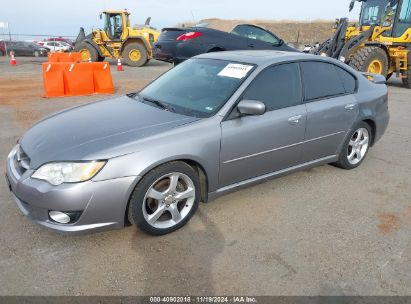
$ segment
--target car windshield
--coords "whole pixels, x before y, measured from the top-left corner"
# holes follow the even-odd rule
[[[254,65],[227,61],[211,59],[190,59],[167,72],[144,89],[137,95],[142,102],[146,102],[155,106],[161,105],[164,109],[171,110],[184,115],[199,117],[203,118],[212,116],[224,105],[241,84],[248,76],[254,67]]]

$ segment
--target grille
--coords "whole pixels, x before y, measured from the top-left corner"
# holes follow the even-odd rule
[[[30,167],[30,159],[28,156],[21,147],[22,146],[18,146],[16,153],[14,157],[14,164],[16,169],[19,173],[21,175],[25,173]]]

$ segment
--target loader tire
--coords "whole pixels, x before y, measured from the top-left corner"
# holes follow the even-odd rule
[[[403,84],[406,88],[411,89],[411,64],[409,67],[408,65],[408,69],[407,71],[403,73],[404,78],[402,78],[402,80]]]
[[[92,62],[97,62],[99,59],[99,55],[97,50],[90,44],[85,42],[81,42],[77,44],[76,44],[74,49],[75,51],[80,53],[81,55],[82,60],[85,62],[89,61],[90,58]]]
[[[388,58],[386,53],[381,47],[368,46],[361,49],[354,54],[350,61],[349,65],[355,69],[361,72],[366,72],[383,75],[387,78],[389,65]]]
[[[130,66],[136,67],[140,67],[145,65],[147,63],[148,59],[148,54],[146,49],[145,46],[140,43],[136,42],[134,42],[126,45],[123,50],[122,55],[126,64]]]

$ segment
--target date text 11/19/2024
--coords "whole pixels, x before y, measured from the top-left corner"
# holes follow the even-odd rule
[[[186,296],[178,297],[174,296],[170,297],[164,297],[159,296],[157,297],[153,296],[155,297],[150,297],[150,303],[257,303],[257,299],[255,297],[241,296],[236,296],[228,297],[224,296],[220,297],[216,296],[198,296],[194,297]]]

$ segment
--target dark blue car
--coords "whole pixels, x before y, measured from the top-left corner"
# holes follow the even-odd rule
[[[235,27],[230,33],[201,26],[182,28],[164,28],[158,40],[154,45],[154,58],[160,60],[177,64],[192,57],[203,53],[223,51],[242,50],[268,50],[291,51],[297,52],[299,51],[287,45],[283,40],[264,28],[248,24],[242,24]]]

